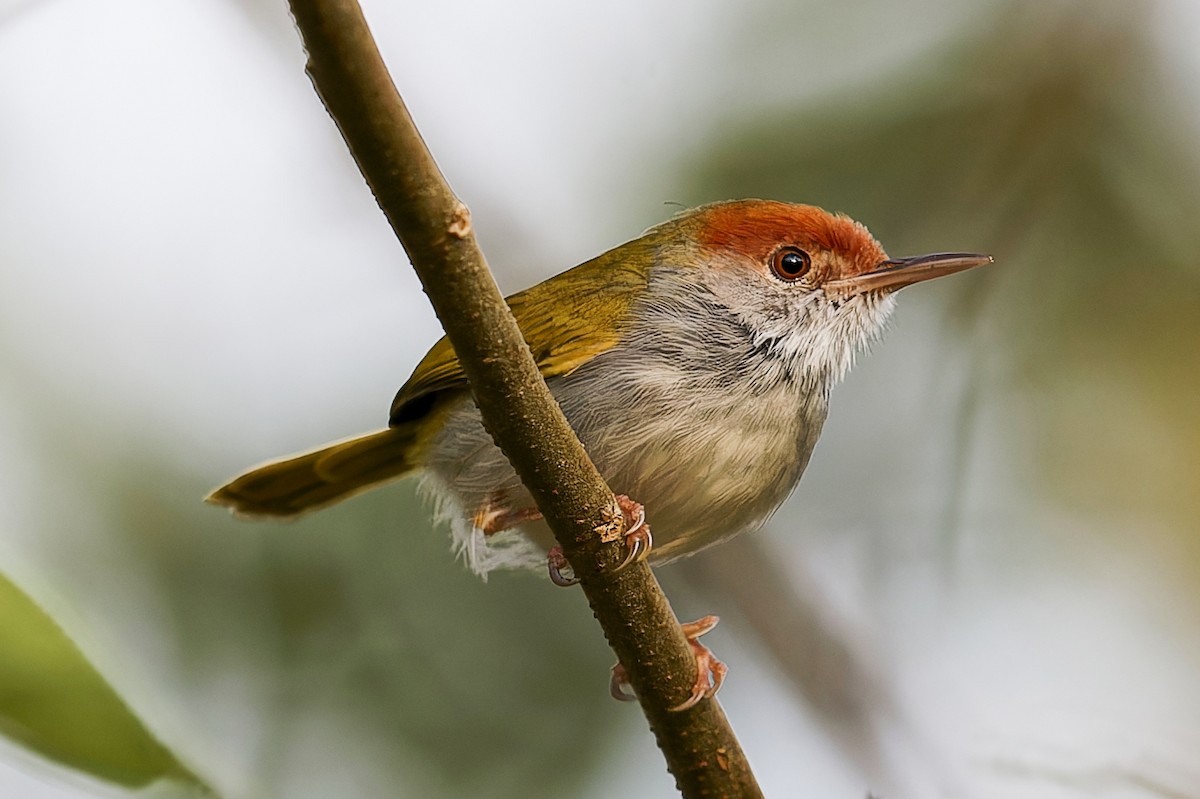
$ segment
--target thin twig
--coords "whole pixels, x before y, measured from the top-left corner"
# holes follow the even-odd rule
[[[678,622],[650,569],[642,563],[613,577],[609,573],[623,557],[623,520],[613,497],[552,398],[476,244],[468,209],[451,191],[418,132],[390,78],[356,0],[291,0],[290,4],[308,53],[308,74],[414,266],[464,368],[486,426],[514,466],[563,549],[608,640],[626,670],[678,786],[685,797],[761,797],[745,757],[717,701],[705,700],[686,712],[669,712],[689,695],[695,676],[694,661]]]

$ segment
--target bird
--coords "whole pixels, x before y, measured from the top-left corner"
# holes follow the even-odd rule
[[[900,288],[990,263],[991,256],[953,251],[892,260],[862,223],[815,206],[771,200],[747,199],[712,203],[681,212],[634,239],[506,299],[547,384],[598,470],[618,497],[630,523],[630,552],[658,566],[761,527],[792,492],[807,467],[827,415],[831,390],[884,329]],[[564,583],[554,540],[527,491],[484,427],[451,344],[444,337],[432,346],[394,398],[386,428],[256,467],[212,492],[207,499],[244,517],[290,519],[399,478],[417,475],[450,525],[456,549],[480,576],[498,568],[541,567],[549,560],[551,576]]]

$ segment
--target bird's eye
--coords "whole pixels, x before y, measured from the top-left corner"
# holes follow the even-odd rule
[[[785,247],[774,253],[771,260],[771,269],[775,276],[786,282],[794,282],[805,276],[810,271],[811,263],[809,255],[803,250],[792,247]]]

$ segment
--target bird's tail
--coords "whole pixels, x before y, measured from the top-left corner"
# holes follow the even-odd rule
[[[319,450],[268,463],[251,470],[212,492],[205,501],[229,507],[235,515],[253,518],[293,518],[312,510],[340,501],[384,482],[405,476],[416,469],[417,434],[411,426],[402,425],[333,444]]]

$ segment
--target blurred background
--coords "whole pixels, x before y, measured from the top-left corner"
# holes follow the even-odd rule
[[[1200,797],[1200,21],[1193,0],[928,0],[554,3],[550,1],[363,4],[399,87],[452,184],[468,204],[501,287],[514,292],[630,238],[686,205],[749,195],[815,203],[862,219],[893,256],[952,249],[994,253],[996,266],[904,292],[889,335],[834,393],[831,417],[801,487],[765,531],[659,571],[680,617],[719,613],[724,623],[707,640],[732,669],[721,697],[768,795],[836,797]],[[303,74],[303,55],[283,2],[17,0],[0,3],[0,571],[40,604],[191,779],[102,781],[43,741],[88,725],[89,703],[71,703],[63,717],[0,729],[40,751],[0,742],[0,796],[191,796],[202,781],[223,797],[672,797],[674,789],[638,709],[607,698],[608,651],[581,596],[528,573],[471,577],[404,482],[292,525],[242,524],[199,501],[210,488],[254,462],[383,425],[390,399],[439,330],[407,262]],[[0,650],[0,665],[26,651],[19,635]]]

